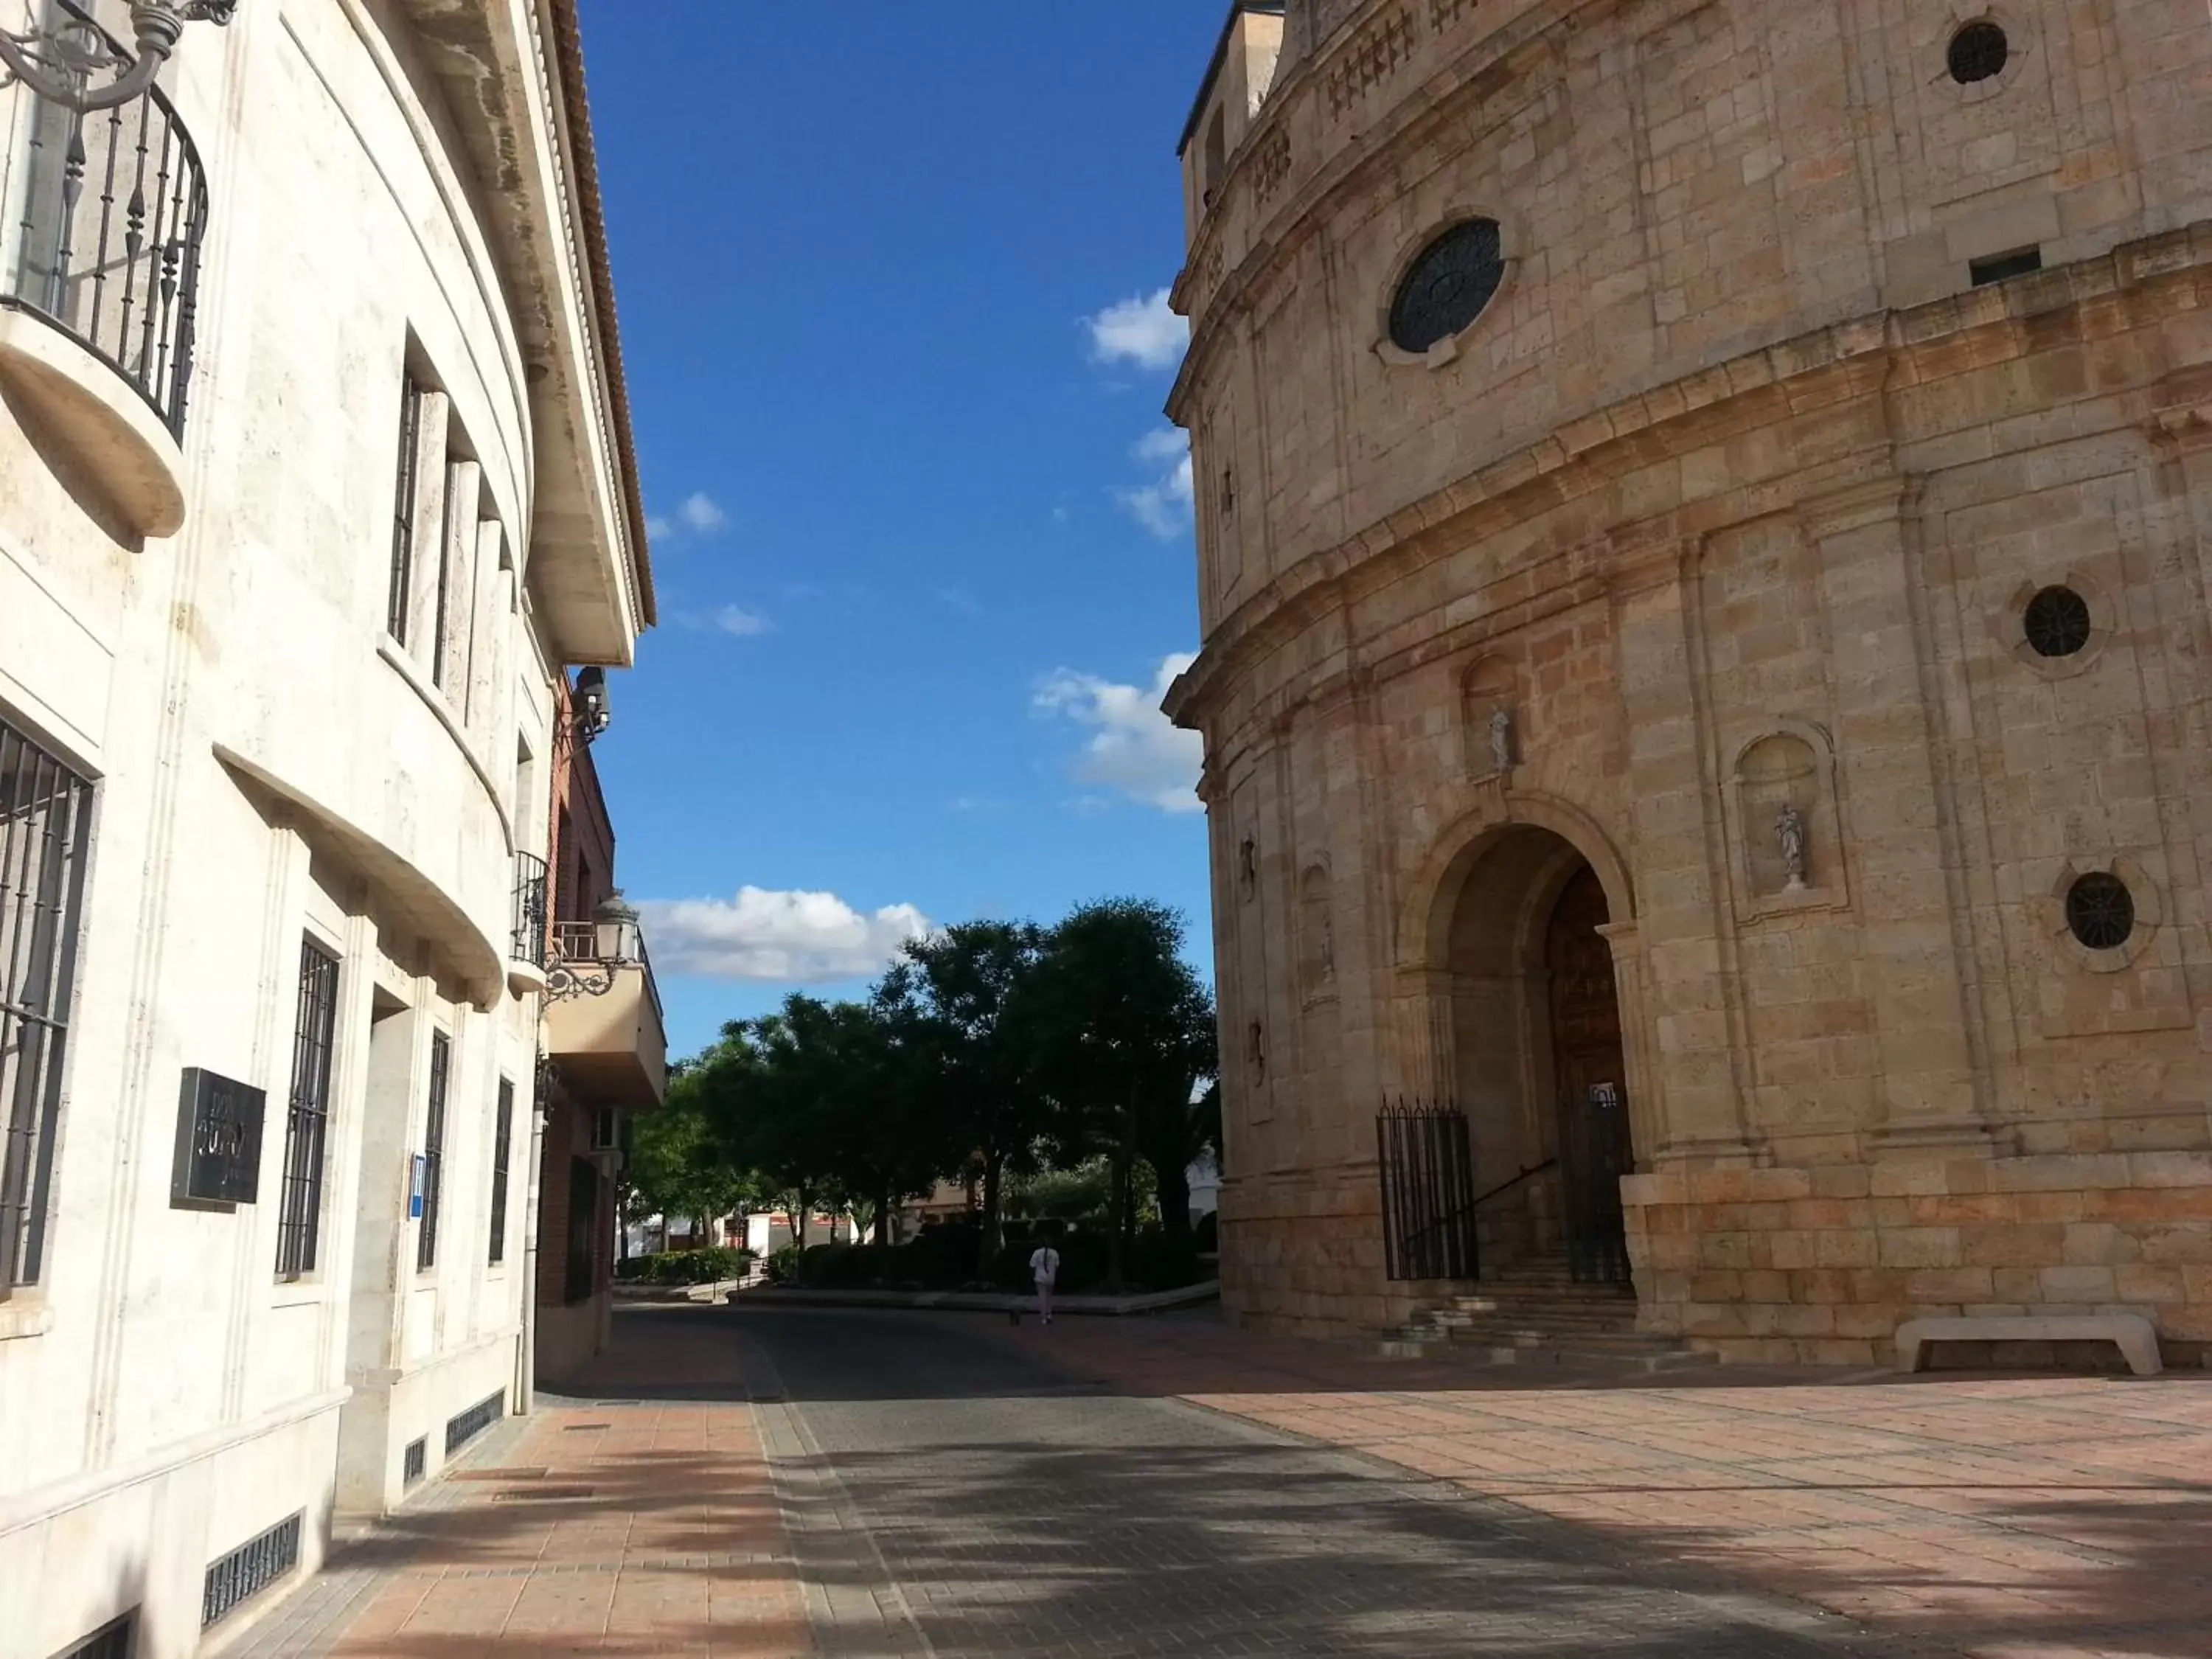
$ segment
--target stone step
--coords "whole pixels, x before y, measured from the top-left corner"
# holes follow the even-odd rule
[[[1699,1353],[1659,1338],[1645,1338],[1638,1345],[1596,1345],[1577,1339],[1533,1342],[1482,1343],[1452,1338],[1411,1327],[1384,1334],[1377,1344],[1377,1352],[1384,1357],[1413,1358],[1446,1357],[1492,1365],[1639,1372],[1656,1372],[1699,1367],[1717,1363],[1715,1355]]]
[[[1637,1314],[1634,1305],[1598,1308],[1532,1304],[1469,1297],[1454,1301],[1451,1304],[1419,1310],[1416,1316],[1460,1324],[1503,1319],[1522,1323],[1589,1328],[1633,1328]]]

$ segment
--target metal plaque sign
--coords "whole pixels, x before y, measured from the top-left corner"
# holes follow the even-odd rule
[[[1620,1091],[1616,1083],[1607,1081],[1590,1085],[1588,1093],[1589,1103],[1595,1109],[1601,1111],[1617,1110],[1621,1105]]]
[[[423,1213],[427,1185],[428,1158],[421,1154],[414,1154],[410,1160],[406,1215],[410,1220],[419,1220]]]
[[[173,1203],[232,1206],[256,1201],[266,1097],[264,1090],[192,1066],[183,1072],[173,1181]]]

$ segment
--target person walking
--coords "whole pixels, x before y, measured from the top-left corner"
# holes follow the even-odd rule
[[[1048,1326],[1052,1322],[1052,1303],[1053,1289],[1060,1265],[1060,1254],[1048,1242],[1041,1243],[1030,1259],[1030,1266],[1042,1322]]]

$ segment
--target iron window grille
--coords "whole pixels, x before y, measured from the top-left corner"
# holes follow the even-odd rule
[[[415,559],[415,525],[419,501],[419,453],[424,387],[410,374],[403,380],[392,548],[387,612],[387,632],[398,645],[407,645]]]
[[[442,1176],[442,1153],[450,1064],[451,1039],[443,1032],[434,1032],[431,1041],[430,1072],[423,1157],[422,1208],[417,1239],[417,1271],[429,1272],[436,1263]]]
[[[204,1583],[203,1630],[213,1626],[252,1597],[291,1572],[298,1565],[304,1511],[288,1517],[210,1565]]]
[[[1947,70],[1957,84],[1968,85],[1991,79],[2002,73],[2009,59],[2009,40],[2003,27],[1987,18],[1968,22],[1953,35],[1946,52]]]
[[[131,1659],[136,1627],[137,1609],[110,1622],[58,1656],[57,1659]]]
[[[309,940],[302,945],[278,1236],[278,1274],[288,1279],[312,1273],[317,1267],[340,966],[337,959]]]
[[[421,1482],[427,1474],[427,1437],[417,1438],[405,1445],[403,1456],[403,1486],[411,1486]]]
[[[2112,950],[2124,945],[2134,933],[2136,910],[2131,891],[2124,880],[2111,872],[2097,872],[2080,876],[2069,887],[2065,898],[2065,915],[2070,932],[2081,945],[2092,950]]]
[[[548,867],[544,860],[526,852],[517,854],[514,919],[510,959],[542,969],[548,964]]]
[[[166,94],[152,85],[140,97],[111,108],[81,113],[26,91],[19,246],[0,277],[0,307],[35,315],[93,352],[131,384],[173,434],[181,439],[192,368],[198,281],[210,205],[204,170],[193,143]],[[79,0],[53,0],[58,12],[79,30],[123,50]]]
[[[492,1266],[502,1263],[505,1256],[509,1186],[509,1171],[515,1087],[512,1082],[502,1078],[498,1086],[494,1143],[489,1231],[489,1261]]]
[[[1471,325],[1494,297],[1505,273],[1498,221],[1477,217],[1450,228],[1423,250],[1402,280],[1389,312],[1389,330],[1391,343],[1407,353],[1421,354]]]
[[[2031,598],[2022,615],[2023,631],[2030,647],[2038,655],[2050,659],[2076,655],[2087,647],[2094,632],[2094,622],[2087,601],[2075,590],[2060,585],[2042,588]]]
[[[501,1419],[504,1416],[505,1395],[501,1389],[450,1419],[446,1430],[446,1455],[449,1459],[471,1440]]]
[[[599,1176],[597,1166],[588,1158],[572,1156],[566,1229],[564,1302],[572,1305],[589,1299],[594,1291],[596,1278]]]
[[[89,845],[92,784],[21,733],[0,720],[0,1297],[15,1287],[36,1284],[40,1276]]]

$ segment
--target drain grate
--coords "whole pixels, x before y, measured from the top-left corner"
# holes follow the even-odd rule
[[[588,1486],[550,1486],[519,1487],[500,1491],[493,1495],[494,1502],[556,1501],[591,1498],[595,1496],[595,1489]]]
[[[563,1425],[563,1432],[571,1432],[604,1431],[611,1429],[611,1423],[604,1422],[591,1422]]]
[[[450,1478],[458,1481],[483,1482],[543,1480],[550,1471],[545,1467],[507,1467],[465,1470],[453,1474]]]

